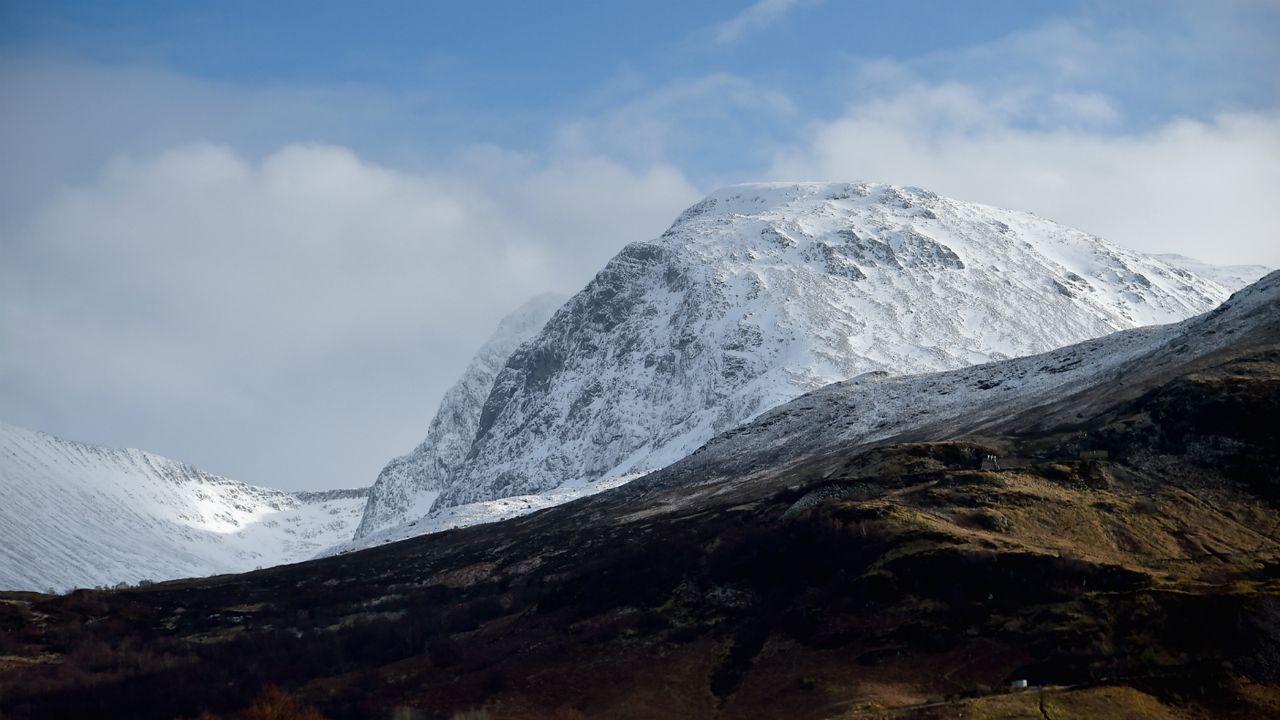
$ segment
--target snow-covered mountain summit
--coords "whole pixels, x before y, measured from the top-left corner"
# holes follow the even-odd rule
[[[238,572],[307,559],[326,546],[348,539],[363,510],[368,489],[294,493],[248,485],[137,449],[115,449],[74,442],[0,423],[0,589],[46,590]]]
[[[493,383],[462,466],[444,480],[437,507],[543,492],[563,485],[657,468],[679,459],[716,434],[822,385],[872,371],[902,374],[948,369],[1039,352],[1125,328],[1176,321],[1209,309],[1229,296],[1229,289],[1208,278],[1033,215],[949,199],[924,190],[882,184],[743,184],[718,191],[685,211],[659,239],[628,245],[533,337],[515,350]]]

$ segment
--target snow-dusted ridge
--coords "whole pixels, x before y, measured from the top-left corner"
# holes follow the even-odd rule
[[[899,377],[873,373],[826,386],[778,407],[740,427],[720,435],[663,473],[662,483],[703,482],[726,476],[745,476],[763,467],[775,472],[789,462],[812,458],[838,450],[842,452],[888,439],[947,439],[996,429],[1024,431],[1022,414],[1035,410],[1037,425],[1072,421],[1075,403],[1066,418],[1053,418],[1052,405],[1080,393],[1113,403],[1137,394],[1149,378],[1158,377],[1168,368],[1184,368],[1230,344],[1247,343],[1252,336],[1272,345],[1280,327],[1280,274],[1279,270],[1242,289],[1214,310],[1179,323],[1128,330],[1037,355],[938,373]]]
[[[1175,268],[1197,276],[1212,280],[1229,289],[1235,290],[1255,282],[1269,273],[1272,269],[1259,265],[1213,265],[1184,255],[1172,253],[1164,253],[1151,256]]]
[[[507,520],[619,487],[644,476],[640,473],[579,484],[569,484],[544,493],[507,497],[456,506],[445,507],[417,519],[364,535],[358,535],[350,541],[332,546],[318,553],[316,557],[326,557],[346,553],[436,532]]]
[[[349,539],[366,503],[368,489],[294,493],[247,485],[142,450],[108,448],[63,440],[49,435],[0,423],[0,572],[0,589],[55,590],[236,572],[308,559],[324,547]]]
[[[1226,298],[1229,289],[1209,278],[1032,215],[948,199],[920,189],[873,184],[747,184],[720,190],[684,212],[660,239],[629,245],[511,356],[493,383],[464,464],[446,479],[434,507],[441,508],[510,496],[541,493],[567,483],[658,469],[683,457],[716,435],[815,388],[872,371],[905,374],[951,369],[1044,351],[1126,328],[1176,321],[1209,309]]]

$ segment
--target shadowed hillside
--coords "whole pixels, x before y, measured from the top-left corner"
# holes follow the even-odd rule
[[[728,473],[715,473],[716,442],[688,462],[623,488],[515,520],[428,536],[343,556],[234,576],[168,583],[127,591],[0,595],[0,712],[7,718],[241,716],[270,684],[329,717],[452,718],[473,710],[494,718],[840,717],[859,718],[1268,718],[1280,712],[1280,344],[1275,287],[1253,307],[1247,324],[1226,325],[1232,311],[1203,317],[1196,333],[1232,334],[1210,349],[1191,347],[1186,333],[1163,339],[1120,377],[1100,377],[1000,415],[975,402],[967,432],[964,414],[887,439],[841,445],[816,427],[793,452],[762,455]],[[807,409],[761,421],[802,423]]]

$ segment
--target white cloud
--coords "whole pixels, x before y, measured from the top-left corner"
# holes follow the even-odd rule
[[[555,152],[599,153],[633,164],[665,162],[677,157],[684,168],[699,168],[707,164],[707,157],[727,147],[739,159],[746,153],[764,127],[773,127],[797,118],[797,108],[786,94],[728,73],[713,73],[705,76],[676,79],[649,92],[592,115],[579,117],[560,124],[554,144]]]
[[[776,22],[805,0],[757,0],[733,17],[717,25],[714,29],[716,42],[723,45],[736,43],[748,35],[761,30]]]
[[[5,419],[101,442],[147,447],[250,481],[290,486],[367,484],[385,460],[418,442],[433,409],[429,403],[453,380],[500,315],[543,289],[576,290],[625,242],[656,236],[697,195],[677,169],[659,164],[634,171],[600,156],[579,155],[540,159],[478,148],[464,155],[485,167],[414,174],[365,161],[348,149],[330,145],[289,145],[256,160],[223,145],[195,142],[143,157],[119,157],[92,183],[60,193],[18,222],[4,226],[0,257],[0,347],[0,392],[8,399]]]
[[[373,89],[357,87],[252,89],[195,78],[156,67],[98,65],[61,57],[0,55],[0,156],[5,158],[5,171],[0,173],[0,212],[9,214],[46,198],[66,182],[89,182],[111,158],[120,154],[147,155],[203,137],[255,153],[266,153],[288,143],[321,140],[348,144],[396,122],[424,122],[409,111],[410,102]]]
[[[214,83],[156,69],[100,66],[58,59],[0,57],[0,86],[7,108],[0,116],[0,154],[8,159],[0,184],[0,391],[5,420],[92,442],[145,447],[252,482],[315,487],[368,483],[386,460],[419,442],[439,397],[503,314],[543,289],[577,290],[626,242],[657,236],[700,192],[658,154],[637,154],[624,163],[592,141],[528,152],[449,144],[397,98],[361,88],[255,90]],[[651,128],[679,103],[676,93],[643,109]],[[364,133],[359,152],[337,142],[296,142],[311,137],[340,138]],[[398,166],[374,159],[411,147]]]
[[[935,52],[903,60],[852,61],[845,69],[848,104],[833,117],[811,121],[793,140],[776,149],[768,175],[775,178],[861,179],[919,185],[955,197],[1033,211],[1140,250],[1180,252],[1212,262],[1280,265],[1280,246],[1273,229],[1280,225],[1280,163],[1280,76],[1263,70],[1280,62],[1280,48],[1266,39],[1280,18],[1271,0],[1236,0],[1210,6],[1193,3],[1127,8],[1096,5],[1080,15],[1055,19],[981,44]]]
[[[988,94],[969,84],[910,85],[895,94],[852,106],[838,119],[812,124],[805,140],[778,152],[770,177],[843,180],[861,179],[916,185],[964,199],[1027,210],[1106,237],[1122,245],[1145,251],[1178,252],[1218,263],[1261,263],[1280,267],[1280,248],[1275,229],[1280,225],[1280,139],[1280,112],[1225,113],[1208,120],[1175,119],[1150,129],[1126,132],[1099,132],[1087,126],[1114,121],[1114,112],[1105,98],[1066,96],[1061,109],[1085,118],[1085,127],[1068,120],[1049,130],[1025,121],[1040,110],[1034,95]]]

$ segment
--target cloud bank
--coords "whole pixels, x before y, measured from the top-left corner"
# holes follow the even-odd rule
[[[625,242],[651,237],[699,195],[676,169],[657,163],[635,171],[603,157],[579,155],[540,159],[487,147],[468,148],[450,169],[418,174],[367,162],[345,147],[311,144],[289,145],[256,160],[226,146],[197,141],[147,156],[116,158],[96,180],[61,192],[16,223],[5,224],[0,252],[0,396],[6,397],[6,420],[104,443],[146,447],[246,481],[290,487],[366,484],[386,459],[420,441],[437,395],[453,380],[500,316],[539,291],[577,289]]]
[[[1280,205],[1273,201],[1280,189],[1280,113],[1224,113],[1206,121],[1181,118],[1140,132],[1097,132],[1081,126],[1109,122],[1113,112],[1104,97],[1064,95],[1052,97],[1050,107],[1065,118],[1065,127],[1026,127],[1017,118],[1044,107],[1026,108],[1014,97],[987,98],[970,85],[917,86],[876,101],[851,106],[841,118],[811,124],[806,141],[777,152],[770,177],[841,180],[853,178],[922,186],[958,198],[1030,211],[1102,236],[1129,247],[1148,252],[1176,252],[1224,264],[1261,263],[1280,267],[1280,247],[1275,228],[1280,227]]]
[[[626,242],[658,236],[679,211],[719,184],[761,180],[868,180],[917,185],[960,198],[1032,211],[1140,250],[1181,253],[1212,262],[1280,264],[1280,76],[1259,72],[1280,62],[1270,31],[1280,13],[1274,4],[1239,1],[1126,20],[1104,14],[1052,21],[985,44],[908,59],[847,57],[799,77],[743,74],[719,67],[619,92],[555,119],[523,147],[457,139],[470,120],[426,99],[365,88],[243,88],[149,67],[120,67],[38,56],[0,58],[0,157],[0,420],[102,444],[143,447],[246,481],[291,488],[350,486],[370,483],[383,462],[420,441],[439,397],[503,314],[537,291],[575,291]],[[714,53],[786,18],[798,3],[763,1],[698,37]],[[834,102],[816,104],[799,89],[816,87]]]

